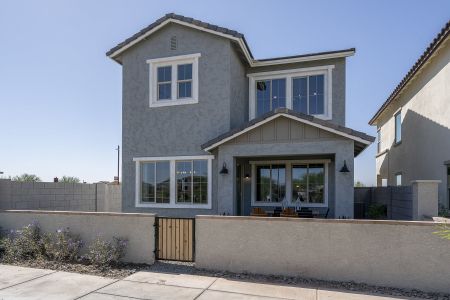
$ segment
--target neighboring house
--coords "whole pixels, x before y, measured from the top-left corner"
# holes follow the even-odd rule
[[[249,215],[252,207],[263,207],[268,210],[285,204],[292,205],[298,199],[303,200],[303,205],[324,212],[329,209],[329,217],[353,217],[354,157],[373,142],[374,138],[345,127],[345,59],[355,53],[354,49],[258,60],[254,59],[243,35],[238,32],[174,14],[168,14],[107,52],[108,56],[122,65],[123,79],[123,175],[123,210],[127,212],[155,212],[164,216],[191,216],[202,214]]]
[[[440,180],[439,189],[439,201],[442,206],[449,207],[450,197],[450,20],[433,41],[370,121],[369,125],[376,125],[378,130],[378,152],[376,156],[376,165],[377,185],[409,185],[412,180]]]

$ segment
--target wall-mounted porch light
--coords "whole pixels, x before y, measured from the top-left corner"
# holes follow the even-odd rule
[[[250,179],[250,174],[249,173],[245,173],[244,178],[245,179],[247,180]]]
[[[346,164],[346,160],[344,160],[344,164],[340,171],[342,173],[348,173],[350,172]]]
[[[221,171],[218,173],[223,174],[228,174],[228,170],[226,166],[226,164],[224,161]]]

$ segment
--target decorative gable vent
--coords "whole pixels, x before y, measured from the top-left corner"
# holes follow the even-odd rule
[[[177,38],[176,36],[172,36],[170,39],[170,49],[172,50],[176,50],[177,48]]]

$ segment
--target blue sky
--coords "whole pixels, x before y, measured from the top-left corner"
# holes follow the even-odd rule
[[[0,133],[0,171],[12,176],[26,172],[36,174],[44,180],[52,180],[53,176],[71,175],[89,182],[112,179],[116,172],[116,146],[121,143],[121,66],[104,56],[106,51],[170,11],[243,32],[256,59],[356,47],[356,55],[347,60],[346,112],[347,126],[375,136],[377,130],[366,123],[384,101],[450,17],[450,1],[379,0],[375,1],[194,1],[8,1],[1,0],[0,5]],[[375,183],[375,143],[355,160],[355,179],[370,185]]]

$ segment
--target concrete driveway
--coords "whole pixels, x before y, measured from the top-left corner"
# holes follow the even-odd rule
[[[265,284],[231,280],[222,278],[192,275],[149,272],[139,272],[121,280],[117,280],[96,276],[4,265],[0,265],[0,299],[56,299],[60,300],[67,299],[101,300],[150,299],[213,299],[234,300],[247,299],[251,300],[290,299],[340,299],[344,300],[363,299],[377,300],[388,299],[404,299],[359,294],[340,291],[333,291],[302,287]]]

